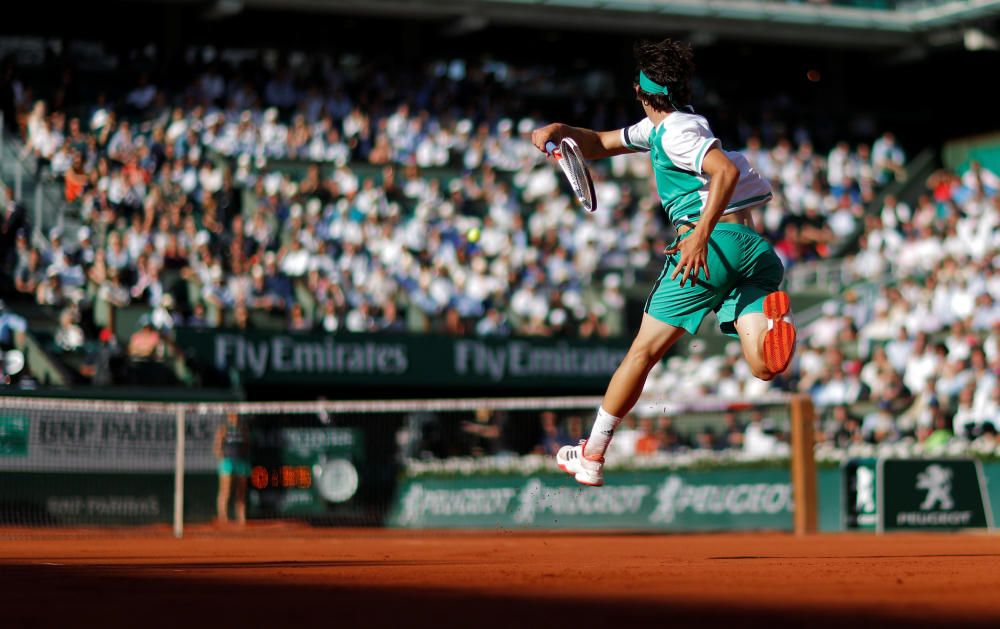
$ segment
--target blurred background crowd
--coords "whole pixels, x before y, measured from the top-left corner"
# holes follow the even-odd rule
[[[497,102],[469,103],[468,92],[490,94],[489,80],[499,68],[434,65],[421,77],[377,73],[352,80],[337,68],[303,69],[296,75],[283,65],[255,81],[236,69],[210,65],[169,96],[142,76],[114,102],[101,91],[93,102],[58,108],[15,78],[15,124],[40,174],[62,181],[66,201],[79,210],[81,221],[70,234],[58,228],[32,243],[24,229],[5,259],[18,291],[35,296],[39,303],[98,309],[97,327],[108,324],[107,311],[130,302],[167,310],[162,322],[214,327],[249,323],[248,310],[283,316],[289,329],[500,334],[605,336],[623,334],[622,291],[635,285],[638,271],[659,263],[662,245],[670,235],[653,201],[648,162],[640,154],[597,167],[600,212],[592,217],[574,211],[555,171],[528,141],[530,130],[546,121],[529,117],[499,117]],[[750,160],[776,185],[776,200],[759,219],[788,265],[832,255],[860,227],[863,201],[903,166],[905,155],[888,132],[871,146],[839,143],[827,154],[817,154],[803,129],[795,142],[783,136],[766,146],[752,133],[746,139]],[[601,128],[612,122],[595,115],[593,124]],[[503,67],[505,73],[527,74],[531,70]],[[618,125],[632,121],[620,113]]]
[[[82,83],[70,70],[54,83],[25,75],[9,60],[2,65],[4,122],[39,178],[59,183],[68,218],[44,233],[36,229],[8,186],[0,191],[5,212],[0,257],[5,293],[53,310],[59,321],[49,344],[53,352],[87,352],[79,373],[93,383],[111,382],[110,364],[119,356],[160,361],[175,354],[170,335],[176,326],[300,331],[604,337],[628,336],[627,296],[642,292],[663,261],[661,250],[673,235],[657,205],[646,155],[622,156],[593,165],[600,211],[591,216],[576,209],[556,169],[528,141],[531,129],[549,121],[526,96],[545,78],[542,68],[462,59],[429,63],[418,73],[359,65],[348,56],[338,62],[283,58],[239,63],[216,59],[194,63],[164,86],[143,71],[124,84]],[[757,226],[772,242],[787,267],[831,260],[850,284],[801,329],[798,357],[790,371],[770,384],[753,379],[734,345],[710,353],[700,341],[666,360],[649,378],[647,395],[759,397],[773,391],[808,391],[823,411],[822,437],[838,444],[928,439],[943,430],[972,438],[994,433],[999,424],[1000,288],[995,262],[1000,242],[1000,177],[977,164],[963,174],[937,170],[913,205],[883,193],[887,185],[904,180],[908,156],[891,131],[875,127],[845,140],[811,132],[808,124],[782,125],[768,114],[753,121],[725,120],[725,148],[741,150],[774,187],[775,200],[755,216]],[[678,432],[671,418],[630,418],[615,447],[642,452],[686,448],[759,448],[782,440],[781,431],[758,417],[731,416],[716,431]],[[626,99],[566,114],[597,128],[618,128],[639,118]],[[562,439],[586,431],[579,419],[545,415],[540,430]],[[27,324],[0,304],[0,343],[14,345]],[[115,324],[116,313],[130,304],[146,312],[126,338]],[[581,78],[593,93],[612,88],[608,76],[596,71]],[[699,86],[709,104],[718,100]]]

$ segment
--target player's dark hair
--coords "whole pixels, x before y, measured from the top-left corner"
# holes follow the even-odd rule
[[[640,70],[658,84],[669,88],[670,96],[640,92],[640,96],[656,110],[667,111],[685,107],[691,104],[692,96],[690,83],[695,70],[693,50],[689,44],[668,39],[656,42],[645,40],[638,41],[634,46],[634,55],[637,65],[636,76]]]

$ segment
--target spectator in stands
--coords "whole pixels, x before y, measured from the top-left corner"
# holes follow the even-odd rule
[[[814,401],[817,406],[829,406],[843,404],[852,404],[867,398],[867,392],[858,377],[856,364],[849,365],[847,369],[841,360],[829,365],[820,385],[813,391]],[[839,356],[839,352],[830,354]]]
[[[67,352],[74,352],[82,349],[85,339],[83,331],[77,323],[76,319],[77,314],[74,308],[70,307],[62,310],[59,315],[59,326],[54,338],[55,345],[62,351]]]
[[[247,331],[253,329],[253,325],[249,315],[249,311],[244,303],[238,303],[233,310],[233,326],[240,331]]]
[[[895,135],[890,132],[886,132],[873,143],[871,150],[872,167],[878,184],[885,184],[892,180],[901,180],[905,178],[905,154],[896,142]]]
[[[534,449],[535,454],[549,455],[553,456],[566,441],[567,437],[559,428],[556,414],[551,411],[546,411],[541,413],[540,417],[541,435],[539,442]]]
[[[976,388],[975,383],[970,383],[961,390],[953,419],[953,425],[955,434],[971,440],[981,434],[982,424],[988,421],[986,417],[978,415],[974,406],[974,400]]]
[[[160,333],[154,328],[151,319],[145,315],[140,322],[140,328],[130,337],[127,349],[127,354],[130,359],[142,361],[153,360],[160,360],[164,357],[165,347]]]
[[[615,437],[609,450],[608,456],[615,460],[620,459],[627,459],[636,455],[636,448],[640,433],[637,427],[635,416],[630,414],[625,417],[622,422],[616,430]],[[571,442],[567,440],[560,442],[557,447],[564,445]]]
[[[41,284],[46,279],[46,273],[42,261],[41,253],[35,248],[27,249],[26,238],[19,236],[18,241],[17,261],[14,271],[14,287],[17,292],[30,295],[34,298]]]
[[[6,305],[3,299],[0,299],[0,349],[23,349],[25,346],[27,326],[27,322],[25,318],[9,310]]]
[[[962,176],[961,181],[963,186],[974,193],[980,193],[988,197],[997,195],[1000,190],[1000,177],[976,160],[972,160],[969,164],[968,168]]]
[[[293,304],[289,315],[288,330],[296,332],[305,332],[313,329],[313,325],[312,321],[306,318],[301,304],[297,303]]]
[[[106,278],[96,290],[94,319],[97,324],[106,327],[113,327],[116,309],[124,307],[130,303],[128,290],[122,283],[122,278],[119,271],[113,267],[107,269]]]
[[[46,273],[46,279],[38,284],[36,292],[36,300],[38,304],[49,306],[61,306],[65,304],[67,300],[65,292],[58,269],[53,267],[49,267]]]
[[[186,319],[186,326],[194,328],[203,328],[212,327],[208,321],[204,305],[200,302],[196,302],[193,307],[192,314]]]
[[[804,336],[808,337],[819,347],[831,347],[836,346],[837,340],[845,326],[844,318],[840,314],[840,305],[834,301],[823,302],[821,317],[809,325],[803,330]]]
[[[395,301],[388,299],[383,302],[381,309],[381,315],[376,325],[379,330],[383,332],[398,333],[405,331],[405,322],[400,318]]]
[[[503,441],[503,430],[507,420],[506,415],[502,413],[484,408],[476,409],[473,421],[464,421],[461,425],[462,431],[466,434],[469,444],[467,450],[474,456],[480,456],[496,454],[507,450],[507,446]]]
[[[172,337],[174,328],[180,324],[182,320],[179,313],[175,309],[175,302],[172,294],[165,293],[150,313],[151,321],[155,329],[165,336]]]
[[[996,436],[997,426],[1000,426],[1000,387],[993,386],[989,395],[989,399],[976,406],[976,414],[982,418],[981,432],[985,432],[988,427],[992,429],[994,437]]]
[[[499,310],[495,308],[489,308],[486,312],[484,317],[478,321],[475,327],[475,331],[478,336],[508,336],[510,333],[510,327]]]
[[[860,420],[852,414],[848,405],[841,404],[831,407],[827,412],[828,418],[823,424],[820,432],[817,436],[818,441],[825,441],[833,444],[839,448],[846,448],[851,445],[862,441],[861,424]]]
[[[734,412],[728,411],[724,414],[723,421],[724,425],[719,438],[718,449],[725,449],[730,448],[737,449],[742,449],[744,440],[746,426],[740,421],[738,415]]]
[[[932,451],[943,449],[955,436],[952,430],[952,421],[947,412],[944,408],[939,406],[934,409],[932,421],[932,428],[918,433],[918,437],[927,451],[934,452]]]
[[[771,419],[765,417],[763,411],[756,409],[750,413],[750,420],[745,429],[743,440],[743,450],[749,455],[759,457],[773,456],[777,454],[780,441],[775,434],[775,428]]]
[[[923,388],[915,395],[912,403],[901,413],[897,417],[898,428],[903,432],[909,434],[915,434],[921,427],[930,428],[932,424],[934,409],[940,407],[942,402],[937,390],[937,379],[932,377],[926,380]],[[885,400],[889,405],[889,400]]]
[[[10,258],[14,251],[27,245],[27,233],[30,229],[25,208],[13,197],[13,192],[0,181],[0,269],[6,269],[11,262]],[[16,247],[19,238],[23,239],[22,247]]]
[[[885,400],[879,400],[877,408],[863,418],[861,427],[861,431],[863,435],[868,442],[875,443],[886,441],[894,441],[899,437],[896,427],[893,414],[891,412],[891,406],[889,402]]]
[[[656,437],[660,451],[671,452],[677,452],[688,448],[691,444],[686,435],[682,435],[676,428],[674,418],[670,416],[660,415],[656,421]]]
[[[638,436],[635,443],[634,451],[637,456],[643,456],[650,455],[658,451],[660,447],[660,441],[654,430],[654,419],[650,417],[643,417],[639,419]]]
[[[85,362],[81,367],[80,371],[82,375],[90,379],[90,383],[95,386],[105,386],[113,384],[115,366],[114,364],[121,354],[117,341],[109,328],[104,328],[99,333],[97,345],[91,349],[86,358]]]
[[[719,438],[711,426],[705,426],[698,430],[695,434],[692,446],[695,449],[713,451],[719,448],[720,444]]]

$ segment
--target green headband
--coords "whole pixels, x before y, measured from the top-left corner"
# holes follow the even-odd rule
[[[669,95],[669,91],[668,87],[660,85],[651,79],[642,71],[639,72],[639,87],[645,92],[651,94],[658,94]]]

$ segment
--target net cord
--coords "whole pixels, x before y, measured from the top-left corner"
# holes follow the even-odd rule
[[[0,398],[0,412],[38,410],[133,413],[138,414],[175,414],[179,411],[192,414],[221,415],[229,413],[248,414],[280,414],[343,413],[366,414],[431,411],[473,411],[480,409],[518,411],[596,408],[603,402],[600,396],[526,397],[494,398],[449,398],[427,399],[291,402],[287,401],[261,402],[178,402],[174,403],[109,400],[68,400],[47,398],[10,396]],[[725,410],[729,408],[785,404],[791,399],[791,395],[777,393],[751,399],[692,398],[679,399],[641,398],[635,408],[637,412],[644,406],[668,406],[676,412]]]

